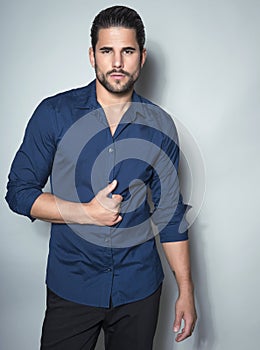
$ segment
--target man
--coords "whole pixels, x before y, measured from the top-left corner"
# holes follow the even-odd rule
[[[188,238],[183,217],[186,209],[178,190],[176,169],[179,157],[175,128],[172,120],[160,109],[134,92],[134,85],[146,60],[144,27],[140,16],[132,9],[122,6],[113,6],[102,11],[95,17],[91,30],[92,46],[89,51],[90,61],[95,70],[96,79],[86,87],[65,92],[46,99],[38,106],[27,127],[23,142],[14,159],[9,177],[8,190],[6,198],[12,210],[30,218],[44,220],[52,223],[47,273],[47,305],[41,340],[41,349],[94,349],[101,327],[105,334],[105,349],[110,350],[151,350],[156,327],[163,274],[151,225],[151,217],[157,225],[164,251],[178,283],[179,295],[176,304],[174,331],[179,333],[182,319],[186,324],[175,340],[179,342],[191,335],[195,325],[196,317],[190,268]],[[52,193],[45,193],[42,189],[51,174]],[[151,216],[147,187],[151,189],[154,211]]]

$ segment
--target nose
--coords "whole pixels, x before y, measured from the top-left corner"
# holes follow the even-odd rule
[[[122,68],[123,66],[123,58],[121,52],[114,52],[113,59],[113,68]]]

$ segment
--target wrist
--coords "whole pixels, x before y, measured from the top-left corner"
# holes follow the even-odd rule
[[[59,209],[60,214],[63,219],[66,223],[77,224],[83,225],[84,224],[88,224],[92,223],[90,218],[89,211],[89,203],[85,203],[69,202],[61,200],[58,200],[57,204]]]
[[[182,296],[189,296],[194,294],[194,286],[192,280],[188,280],[190,281],[183,281],[180,283],[178,283],[179,295]]]
[[[88,224],[95,224],[95,222],[93,218],[91,212],[92,214],[92,207],[91,202],[87,202],[89,203],[82,203],[80,204],[81,208],[79,210],[80,215],[79,216],[79,224],[83,224],[81,225]]]

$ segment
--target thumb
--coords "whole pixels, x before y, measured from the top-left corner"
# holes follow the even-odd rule
[[[179,332],[179,331],[181,327],[182,318],[182,314],[180,313],[176,313],[175,318],[175,320],[173,326],[173,331],[175,332]]]
[[[104,188],[104,194],[107,196],[116,188],[117,184],[117,180],[114,180]]]

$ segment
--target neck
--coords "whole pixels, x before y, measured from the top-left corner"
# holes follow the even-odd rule
[[[102,86],[98,80],[96,80],[96,90],[97,100],[103,109],[105,113],[112,135],[113,135],[122,117],[129,107],[130,106],[133,90],[133,89],[126,93],[120,94],[112,93],[108,91]]]
[[[114,105],[119,105],[123,106],[128,103],[131,102],[133,92],[133,88],[125,93],[112,93],[105,89],[101,83],[96,79],[96,92],[97,100],[99,103],[103,108],[108,107],[110,107]]]

